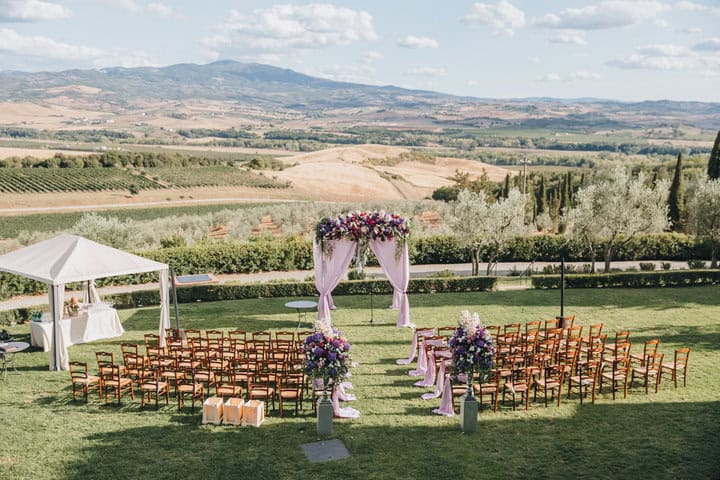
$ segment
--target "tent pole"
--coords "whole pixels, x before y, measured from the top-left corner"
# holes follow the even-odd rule
[[[178,307],[176,287],[174,270],[170,266],[170,274],[171,284],[173,295],[174,310],[176,323],[175,334],[176,338],[181,338],[182,336],[180,329],[180,323]]]

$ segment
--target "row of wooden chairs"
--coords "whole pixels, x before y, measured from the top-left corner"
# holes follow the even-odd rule
[[[517,396],[528,406],[532,392],[535,398],[542,393],[546,407],[549,400],[556,400],[559,406],[564,387],[569,398],[576,390],[581,402],[587,396],[594,398],[604,387],[609,388],[614,399],[621,390],[625,398],[629,387],[639,380],[648,394],[649,383],[654,382],[656,393],[664,373],[669,374],[676,387],[679,379],[686,385],[690,348],[680,348],[675,351],[673,362],[663,362],[664,355],[658,352],[660,341],[656,339],[643,342],[643,353],[631,353],[630,333],[627,329],[616,332],[613,342],[608,344],[602,323],[590,325],[588,335],[582,336],[583,326],[576,325],[572,318],[565,329],[559,330],[554,321],[547,321],[545,330],[541,328],[541,322],[528,322],[523,330],[520,324],[486,327],[493,335],[496,345],[495,367],[492,371],[489,380],[474,379],[473,388],[480,398],[481,410],[486,397],[497,411],[501,392],[504,403],[507,395],[511,397],[514,410]],[[454,327],[440,327],[437,336],[420,338],[426,345],[427,355],[436,355],[442,361],[447,358],[446,341]],[[461,385],[455,385],[453,389],[454,398],[463,395],[467,389]]]

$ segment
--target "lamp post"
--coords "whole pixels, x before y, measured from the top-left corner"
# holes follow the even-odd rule
[[[561,258],[561,267],[560,278],[561,282],[560,289],[560,314],[557,318],[559,322],[558,323],[558,327],[562,329],[565,328],[565,324],[566,318],[564,314],[564,303],[565,281],[565,260],[564,255]]]

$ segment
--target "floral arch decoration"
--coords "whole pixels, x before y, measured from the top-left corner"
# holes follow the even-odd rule
[[[399,310],[397,327],[411,327],[407,290],[409,279],[409,259],[407,241],[410,231],[409,222],[399,214],[380,211],[368,212],[355,211],[321,219],[316,226],[313,252],[316,287],[319,293],[318,319],[330,319],[330,311],[335,308],[332,297],[332,291],[337,285],[355,257],[360,269],[363,264],[366,250],[368,246],[376,256],[381,267],[394,288],[392,307]]]

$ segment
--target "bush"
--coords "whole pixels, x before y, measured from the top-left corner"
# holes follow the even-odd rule
[[[671,270],[672,266],[673,265],[669,262],[662,262],[661,264],[662,270],[667,271]]]
[[[364,271],[354,270],[356,269],[352,269],[348,271],[348,280],[364,280],[367,276],[367,275]]]
[[[694,270],[699,269],[705,269],[706,265],[704,261],[695,259],[693,259],[688,261],[688,264],[689,268]]]
[[[178,303],[192,303],[198,301],[218,301],[257,298],[312,296],[318,295],[313,282],[287,282],[285,283],[264,283],[229,285],[208,285],[177,287]],[[424,278],[410,279],[408,293],[426,293],[475,292],[491,290],[496,287],[497,277]],[[333,292],[334,296],[350,295],[393,294],[393,286],[387,280],[357,280],[341,282]],[[107,296],[105,300],[112,301],[117,308],[134,308],[138,306],[159,305],[159,291],[154,290],[138,291]]]
[[[699,270],[689,271],[678,271],[636,272],[629,273],[625,272],[604,274],[584,275],[565,275],[565,284],[566,288],[631,288],[709,285],[720,283],[720,271],[714,270]],[[532,286],[537,289],[560,288],[560,277],[556,275],[541,275],[532,277]]]
[[[655,263],[651,262],[640,262],[639,265],[641,271],[654,271],[656,267]]]

